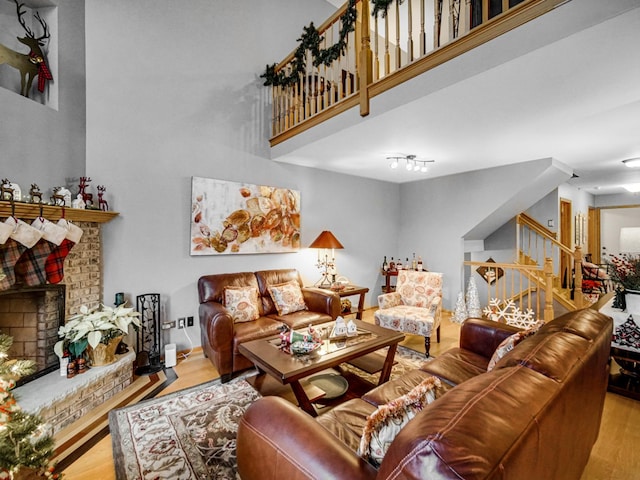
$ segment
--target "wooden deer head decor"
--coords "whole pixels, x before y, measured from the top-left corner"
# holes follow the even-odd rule
[[[49,69],[43,52],[41,48],[45,45],[50,36],[47,24],[36,11],[34,17],[40,24],[43,30],[42,36],[36,37],[35,33],[27,26],[23,17],[26,12],[23,8],[25,3],[18,3],[18,0],[14,0],[17,10],[18,21],[27,34],[23,37],[17,37],[18,41],[22,43],[30,48],[30,52],[26,54],[18,52],[0,44],[0,65],[6,64],[20,71],[21,79],[21,87],[20,94],[28,98],[34,78],[38,76],[38,91],[44,92],[47,79],[52,81],[53,77]]]

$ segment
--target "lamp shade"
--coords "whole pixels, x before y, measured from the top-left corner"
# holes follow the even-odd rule
[[[323,231],[309,246],[309,248],[322,248],[343,249],[344,247],[330,231]]]

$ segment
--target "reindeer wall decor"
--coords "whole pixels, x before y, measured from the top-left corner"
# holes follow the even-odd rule
[[[98,193],[98,202],[100,210],[107,211],[109,209],[107,201],[103,199],[104,192],[106,191],[106,187],[98,185],[97,187]]]
[[[93,195],[85,192],[88,187],[90,182],[92,178],[83,176],[79,178],[79,195],[81,195],[83,201],[89,206],[93,204]]]
[[[26,11],[22,9],[25,3],[18,3],[18,0],[14,0],[17,8],[18,21],[27,34],[23,37],[17,37],[18,41],[22,43],[30,48],[30,52],[26,54],[18,52],[0,44],[0,65],[6,64],[20,71],[21,79],[21,87],[20,94],[28,98],[34,78],[38,76],[38,91],[44,92],[47,80],[54,80],[46,62],[44,54],[41,48],[45,45],[50,36],[47,24],[41,17],[37,11],[34,17],[38,21],[43,29],[42,36],[36,37],[34,32],[27,26],[23,17]]]
[[[36,184],[34,182],[31,186],[29,194],[31,198],[31,203],[43,203],[42,200],[42,193],[39,188],[40,187]]]

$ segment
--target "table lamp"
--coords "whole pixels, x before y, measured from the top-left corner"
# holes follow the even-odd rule
[[[321,279],[314,285],[321,288],[326,288],[330,287],[335,278],[337,272],[335,264],[335,249],[343,249],[343,246],[330,231],[322,231],[320,235],[309,245],[309,248],[313,248],[318,249],[318,254],[316,267],[321,271],[322,275]],[[329,257],[328,249],[331,249],[331,257]],[[319,249],[325,250],[322,253]]]

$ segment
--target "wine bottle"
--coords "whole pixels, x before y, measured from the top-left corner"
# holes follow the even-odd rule
[[[403,266],[400,256],[398,260],[396,263],[396,269],[399,270],[397,271],[402,270]]]
[[[411,265],[407,256],[405,263],[404,264],[404,269],[409,270],[411,269]]]
[[[415,271],[416,269],[417,271],[417,262],[416,257],[414,252],[413,254],[412,263],[411,265],[411,269]]]
[[[391,257],[391,260],[389,266],[389,270],[392,271],[396,271],[396,264],[394,260],[394,257]]]
[[[383,272],[387,272],[389,267],[387,262],[387,258],[388,257],[384,256],[383,265],[382,263],[382,268]]]
[[[423,262],[421,256],[418,257],[417,267],[418,271],[423,271]]]

